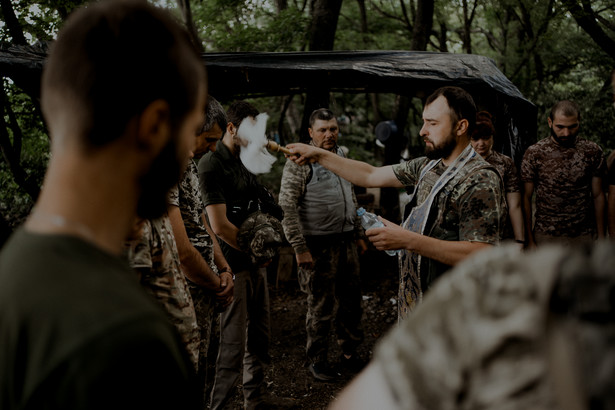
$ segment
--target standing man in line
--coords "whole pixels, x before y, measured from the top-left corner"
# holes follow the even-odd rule
[[[564,99],[553,106],[547,121],[551,132],[550,136],[529,147],[526,151],[521,165],[521,177],[524,184],[524,215],[529,247],[557,241],[568,245],[581,242],[590,242],[597,238],[603,238],[605,231],[605,197],[603,189],[603,178],[606,173],[606,167],[601,148],[595,143],[578,137],[580,126],[580,113],[578,104]],[[536,193],[535,202],[536,210],[533,214],[532,197]],[[532,216],[536,223],[532,227]]]
[[[475,124],[476,108],[472,97],[463,89],[456,87],[442,87],[434,92],[426,101],[423,116],[424,123],[420,133],[426,144],[426,156],[399,164],[377,167],[366,163],[341,157],[324,149],[304,144],[291,144],[287,147],[296,154],[288,157],[299,164],[316,162],[356,185],[367,187],[393,187],[416,186],[411,203],[414,207],[402,227],[385,220],[385,227],[371,229],[366,233],[378,250],[399,249],[403,250],[400,257],[399,319],[406,317],[434,281],[450,268],[474,252],[498,243],[507,215],[502,183],[497,171],[485,161],[471,148],[469,136]]]
[[[269,295],[265,268],[254,264],[249,254],[241,250],[237,242],[238,229],[248,216],[255,211],[258,198],[258,186],[255,176],[246,169],[239,157],[241,146],[245,145],[236,133],[244,120],[253,121],[259,113],[255,107],[244,101],[239,101],[232,104],[227,111],[228,122],[223,139],[216,146],[216,150],[205,155],[199,162],[199,176],[204,204],[214,233],[222,240],[221,245],[224,255],[235,273],[235,289],[234,300],[220,318],[221,331],[219,352],[216,365],[216,374],[211,396],[211,408],[216,410],[230,407],[230,402],[240,377],[243,363],[243,389],[245,409],[267,408],[269,398],[265,392],[265,367],[269,363],[270,323]]]
[[[107,1],[95,3],[71,14],[59,34],[44,67],[41,88],[41,107],[51,134],[51,156],[42,191],[29,218],[4,247],[0,256],[0,407],[4,410],[28,408],[74,409],[145,408],[150,409],[193,408],[197,401],[192,367],[175,329],[154,300],[140,287],[133,271],[120,255],[136,216],[150,220],[164,215],[167,194],[183,172],[196,129],[202,120],[206,91],[204,68],[185,33],[169,15],[143,1]]]
[[[205,216],[198,180],[198,169],[192,158],[179,184],[170,191],[169,198],[169,216],[176,242],[182,269],[188,280],[188,285],[193,301],[200,333],[200,342],[198,371],[200,384],[205,396],[208,390],[207,370],[208,352],[215,302],[226,308],[232,301],[234,285],[232,271],[221,250],[216,238],[211,232]],[[222,137],[222,129],[226,123],[226,114],[217,100],[209,95],[203,123],[195,138],[195,144],[192,153],[195,158],[199,158],[208,151],[215,151],[215,145]]]
[[[306,322],[307,339],[306,352],[310,362],[309,369],[314,378],[321,381],[332,381],[338,376],[328,362],[329,333],[334,316],[334,307],[338,304],[335,320],[337,339],[341,346],[343,353],[340,359],[342,366],[355,373],[361,370],[364,364],[355,350],[363,340],[360,277],[357,243],[361,243],[362,251],[366,246],[361,236],[362,230],[359,220],[356,216],[357,203],[352,184],[316,163],[301,167],[289,159],[285,165],[281,182],[279,202],[284,211],[283,227],[286,237],[295,250],[301,289],[308,295]],[[337,144],[339,129],[337,120],[330,110],[322,108],[314,111],[310,116],[308,132],[311,138],[311,145],[327,150],[343,157],[343,153]]]

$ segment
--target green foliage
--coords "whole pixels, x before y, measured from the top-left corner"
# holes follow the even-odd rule
[[[468,47],[462,35],[466,22],[462,4],[476,10],[471,26],[470,40],[473,53],[490,56],[527,98],[538,106],[539,137],[547,135],[546,114],[558,99],[572,99],[582,107],[582,131],[584,136],[599,143],[607,153],[615,149],[615,121],[608,78],[615,63],[581,28],[558,0],[450,0],[436,2],[433,32],[428,50],[435,51],[445,48],[451,52],[461,52]],[[310,19],[308,1],[289,1],[285,10],[278,10],[274,0],[191,0],[194,24],[206,51],[298,51],[307,49]],[[365,0],[366,12],[364,24],[358,1],[343,1],[336,33],[335,48],[339,50],[409,49],[412,41],[412,30],[415,0]],[[381,162],[382,150],[374,142],[374,129],[378,121],[392,119],[396,110],[396,95],[335,94],[331,94],[331,108],[337,115],[349,119],[340,123],[340,144],[348,147],[350,157],[376,164]],[[24,136],[20,162],[27,174],[40,183],[48,158],[48,138],[35,103],[11,84],[5,83],[9,101]],[[63,21],[83,0],[24,0],[12,3],[21,28],[29,44],[53,39]],[[289,96],[251,99],[256,108],[270,115],[268,130],[274,139],[276,132],[283,143],[297,141],[305,95],[297,95],[292,98],[282,122],[280,116]],[[0,158],[0,211],[17,219],[32,205],[30,199],[15,182],[5,160]],[[412,156],[421,155],[424,145],[419,135],[422,104],[415,98],[411,103],[406,131]],[[613,37],[615,0],[591,1],[591,7],[600,17],[606,32]],[[280,155],[271,173],[258,177],[276,193],[285,159]],[[176,0],[149,0],[154,4],[168,8],[179,18]],[[0,44],[13,41],[6,24],[0,24]]]
[[[201,2],[193,4],[193,19],[206,51],[296,51],[304,48],[307,40],[306,35],[306,28],[308,24],[308,18],[299,10],[295,8],[289,8],[277,13],[269,2],[257,2],[250,0],[226,1]]]

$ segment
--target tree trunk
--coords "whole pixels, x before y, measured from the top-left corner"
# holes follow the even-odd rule
[[[340,12],[342,3],[342,0],[312,0],[311,5],[311,10],[312,18],[310,26],[310,32],[309,51],[320,51],[333,50],[335,35]]]
[[[12,38],[12,43],[18,45],[28,45],[23,30],[17,18],[11,1],[9,0],[0,0],[0,4],[5,23]]]
[[[11,125],[7,124],[4,114],[6,110],[10,119],[14,119],[14,114],[7,102],[7,97],[3,87],[0,87],[0,148],[4,158],[7,163],[15,181],[35,202],[40,192],[40,187],[29,178],[21,165],[21,158],[22,135],[20,130],[16,121],[11,121]],[[11,142],[8,129],[10,125],[13,132],[13,144]]]
[[[196,29],[192,16],[190,4],[190,0],[176,0],[181,13],[187,30],[192,42],[196,48],[198,52],[202,53],[205,51],[201,40]]]
[[[592,10],[589,2],[583,1],[583,7],[574,0],[563,0],[564,5],[575,19],[577,23],[592,39],[602,50],[612,58],[615,59],[615,41],[607,35],[596,20],[595,15]]]
[[[411,50],[416,50],[425,51],[429,42],[429,38],[431,34],[433,25],[434,4],[434,0],[418,0],[413,29],[413,36],[411,46]]]
[[[312,17],[309,29],[310,38],[309,41],[309,51],[328,51],[333,49],[337,25],[341,8],[342,0],[311,0],[311,13]],[[309,118],[313,110],[320,108],[329,108],[329,87],[327,83],[327,74],[322,72],[322,80],[312,85],[311,91],[307,93],[302,120],[300,134],[300,138],[303,142],[309,140],[309,135],[307,130],[309,126]]]

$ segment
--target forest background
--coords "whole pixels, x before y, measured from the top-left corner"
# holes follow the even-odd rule
[[[386,50],[421,50],[454,53],[480,54],[492,58],[500,69],[537,108],[538,140],[548,135],[546,118],[553,103],[561,99],[572,99],[582,108],[582,136],[598,143],[608,156],[615,148],[615,117],[609,73],[615,68],[615,0],[232,0],[157,0],[152,3],[171,10],[185,25],[201,52],[259,51]],[[0,91],[0,244],[29,212],[39,192],[49,155],[49,137],[41,114],[37,95],[19,88],[8,78],[3,77]],[[421,156],[423,146],[418,134],[421,124],[422,101],[401,95],[330,93],[329,107],[341,118],[341,143],[350,149],[349,156],[378,165],[383,162],[383,149],[375,143],[374,128],[380,121],[393,119],[405,123],[406,157]],[[87,2],[67,0],[0,0],[0,49],[12,46],[47,47],[71,11]],[[262,112],[268,112],[270,137],[289,143],[300,139],[304,106],[310,107],[310,93],[249,100]],[[273,191],[277,191],[284,159],[280,157],[272,172],[260,177]]]

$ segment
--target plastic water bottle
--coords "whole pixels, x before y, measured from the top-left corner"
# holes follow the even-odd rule
[[[363,207],[357,209],[357,214],[361,221],[361,224],[366,231],[372,228],[384,227],[384,224],[378,218],[375,214],[365,211]],[[386,250],[386,253],[391,256],[396,256],[399,252],[399,250]]]

